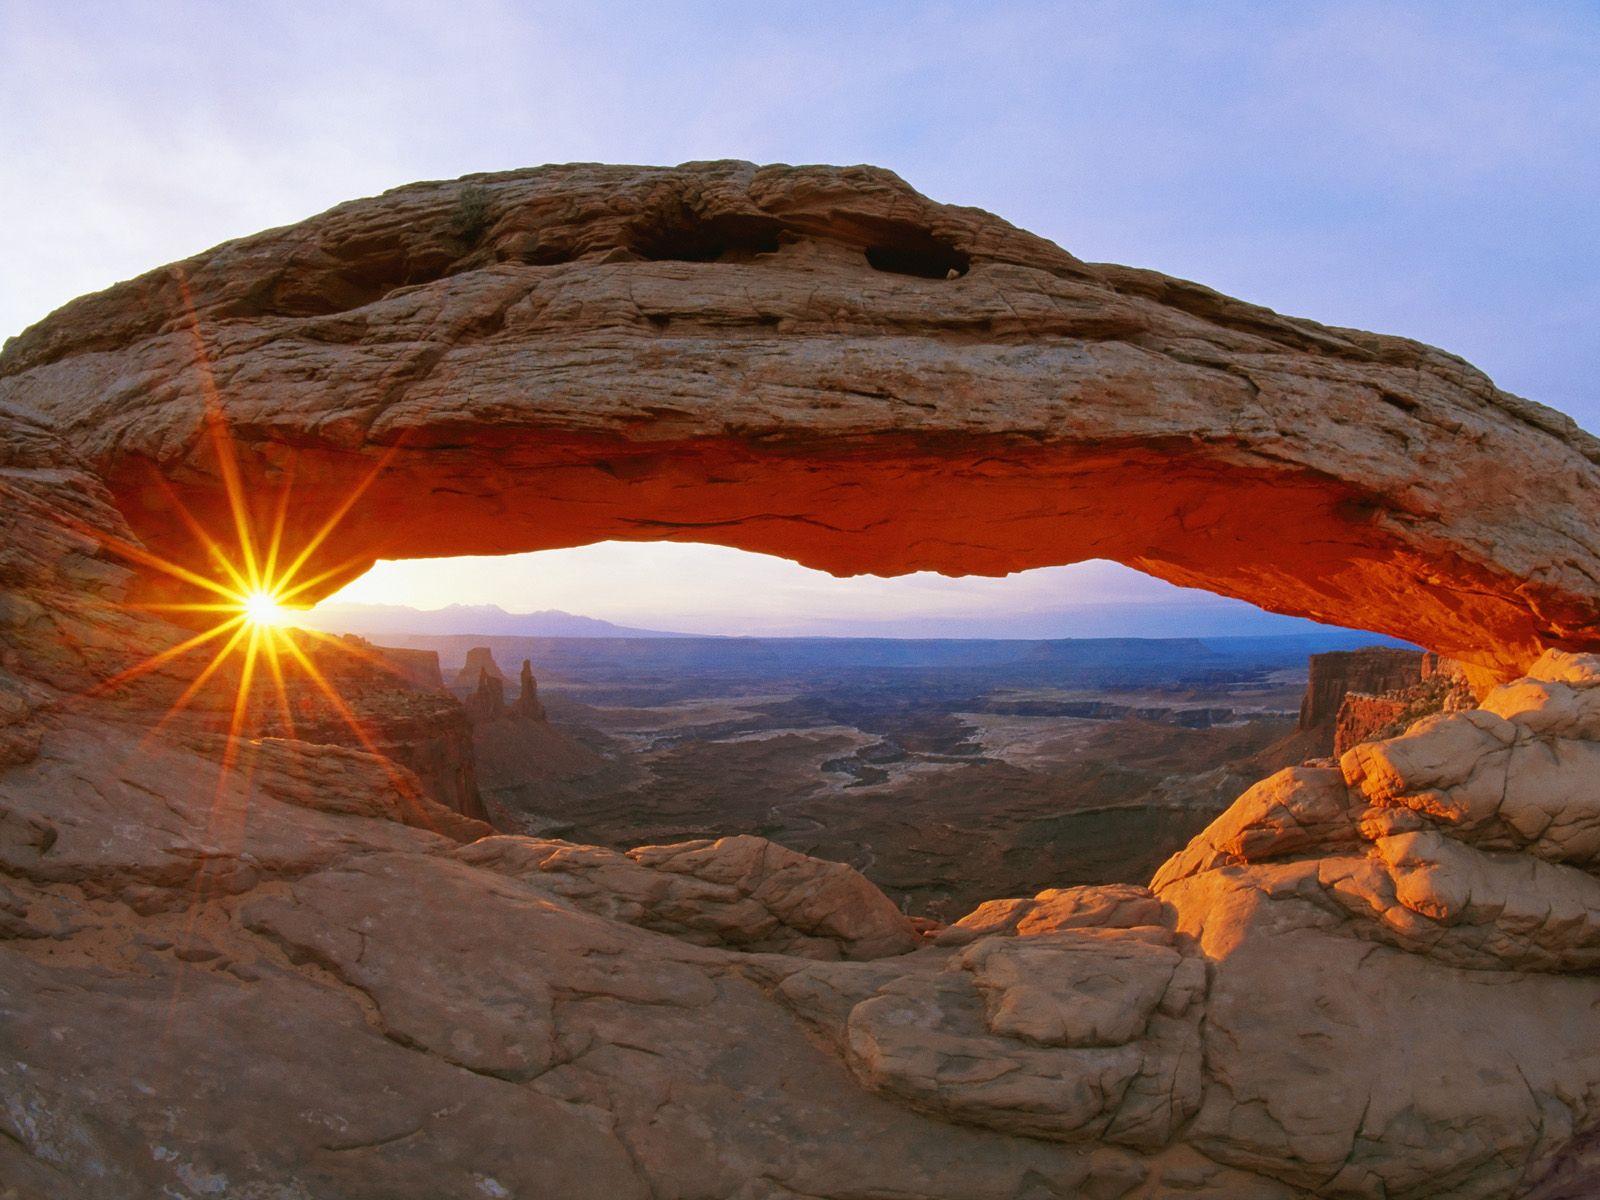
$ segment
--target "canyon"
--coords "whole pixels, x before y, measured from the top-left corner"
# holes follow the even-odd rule
[[[539,658],[545,719],[474,722],[476,777],[497,829],[616,848],[735,834],[758,835],[809,855],[854,866],[909,914],[951,921],[989,898],[1069,884],[1143,881],[1254,781],[1304,756],[1292,731],[1305,673],[1298,639],[1206,643],[1123,640],[1052,642],[682,639],[660,641],[497,638],[492,646],[466,646],[467,663]],[[471,638],[410,636],[408,645],[433,647],[452,665]],[[454,693],[471,709],[475,690],[458,686]]]
[[[565,166],[415,185],[235,242],[73,303],[6,344],[0,358],[0,1182],[20,1200],[143,1196],[925,1198],[1161,1197],[1584,1197],[1600,1186],[1600,445],[1558,413],[1504,392],[1460,359],[1414,342],[1288,318],[1152,272],[1085,262],[984,212],[936,204],[880,169],[703,163],[674,168]],[[945,920],[910,917],[859,872],[748,833],[618,849],[498,829],[438,799],[439,784],[378,748],[246,725],[250,667],[213,655],[192,605],[218,575],[242,496],[241,528],[279,529],[313,600],[383,557],[512,552],[616,537],[720,541],[839,571],[994,573],[1097,556],[1283,611],[1394,635],[1457,662],[1472,703],[1257,781],[1141,884],[1045,886]]]

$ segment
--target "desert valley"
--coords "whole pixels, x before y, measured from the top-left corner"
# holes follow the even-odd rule
[[[803,853],[854,865],[910,914],[951,921],[993,896],[1030,894],[1052,886],[1142,882],[1251,784],[1284,766],[1331,755],[1345,694],[1380,695],[1421,684],[1421,652],[1378,648],[1318,656],[1320,695],[1308,697],[1307,655],[1317,646],[1370,642],[1360,635],[1333,631],[1321,636],[1201,640],[1113,639],[1046,642],[700,638],[628,639],[391,635],[388,641],[439,657],[440,676],[473,719],[473,774],[488,818],[501,830],[623,848],[734,834],[756,834]],[[538,664],[538,715],[531,718],[517,709],[520,663]],[[475,699],[481,688],[497,694],[487,707]]]

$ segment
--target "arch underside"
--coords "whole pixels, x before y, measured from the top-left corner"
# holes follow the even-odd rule
[[[66,306],[0,352],[0,400],[42,415],[109,485],[131,527],[154,552],[201,571],[214,570],[173,501],[214,530],[231,526],[214,434],[224,427],[259,525],[288,488],[287,543],[308,543],[333,511],[344,515],[307,564],[315,600],[382,558],[508,553],[618,539],[692,539],[776,554],[831,572],[993,574],[1101,557],[1280,612],[1393,634],[1508,678],[1547,648],[1600,649],[1600,444],[1559,414],[1501,391],[1462,360],[1414,342],[1291,319],[1152,272],[1085,262],[984,212],[934,204],[885,171],[714,163],[671,168],[564,166],[407,187],[216,249]],[[171,592],[152,575],[146,595]]]
[[[733,439],[629,443],[502,431],[464,448],[408,443],[390,456],[273,444],[239,450],[259,528],[267,528],[283,488],[291,495],[285,544],[307,542],[352,493],[360,494],[315,556],[333,572],[298,600],[307,603],[365,572],[375,560],[509,554],[617,539],[707,542],[783,557],[839,575],[895,575],[918,571],[992,576],[1095,558],[1113,560],[1174,583],[1236,597],[1270,610],[1392,634],[1501,674],[1565,638],[1528,629],[1537,590],[1513,585],[1446,546],[1428,547],[1390,524],[1370,496],[1313,472],[1211,459],[1191,445],[1042,446],[1000,437],[950,439],[948,445],[894,436],[814,444],[750,443]],[[107,479],[134,527],[149,529],[155,514],[170,512],[170,472],[133,461]],[[227,495],[216,476],[198,472],[182,486],[183,502],[206,528],[226,530],[230,523]],[[147,598],[175,595],[169,579],[151,574],[143,584]],[[181,561],[199,548],[167,535],[160,546]],[[1554,595],[1547,625],[1562,625],[1561,597]]]

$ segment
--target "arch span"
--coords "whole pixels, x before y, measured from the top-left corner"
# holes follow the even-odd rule
[[[207,569],[166,489],[207,522],[226,528],[223,481],[207,446],[207,413],[221,414],[232,433],[247,489],[265,509],[293,476],[288,540],[303,540],[363,486],[314,562],[328,592],[378,558],[503,553],[626,538],[706,540],[776,554],[837,573],[997,573],[1100,556],[1279,611],[1397,634],[1507,677],[1546,648],[1600,648],[1600,444],[1560,414],[1504,392],[1459,358],[1414,342],[1291,319],[1152,272],[1085,262],[982,211],[934,204],[884,170],[718,163],[667,168],[565,166],[409,186],[219,248],[70,304],[9,343],[0,359],[0,398],[42,413],[104,475],[133,529],[159,553]]]

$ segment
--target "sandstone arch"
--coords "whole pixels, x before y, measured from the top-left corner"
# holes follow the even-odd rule
[[[221,507],[203,425],[213,397],[233,427],[252,492],[269,496],[293,460],[306,521],[317,521],[388,448],[400,448],[322,556],[530,548],[600,536],[709,537],[841,569],[997,570],[1098,552],[1280,607],[1401,631],[1504,672],[1542,646],[1594,642],[1596,444],[1560,416],[1499,392],[1458,360],[1410,343],[1293,322],[1155,275],[1083,264],[984,215],[938,208],[880,172],[712,165],[669,171],[581,167],[416,187],[236,244],[67,307],[0,355],[0,1079],[0,1110],[25,1114],[0,1139],[0,1177],[26,1195],[116,1197],[205,1187],[426,1200],[442,1195],[978,1196],[1557,1197],[1593,1194],[1600,1118],[1600,655],[1543,654],[1521,681],[1328,766],[1289,769],[1248,791],[1150,885],[1070,888],[991,903],[907,954],[911,924],[853,874],[743,839],[615,853],[442,821],[374,754],[264,738],[253,772],[229,771],[227,741],[149,725],[187,674],[183,663],[107,697],[96,685],[184,634],[125,603],[138,580],[102,546],[136,532],[169,556],[188,545],[147,468],[159,465],[202,516]]]
[[[46,415],[105,478],[137,534],[167,556],[193,556],[192,542],[151,480],[156,468],[200,514],[221,515],[221,485],[202,449],[207,397],[214,397],[240,442],[243,472],[259,496],[280,482],[292,456],[301,537],[389,451],[394,458],[319,554],[319,565],[347,564],[327,590],[378,558],[521,551],[613,538],[686,538],[774,553],[838,573],[994,573],[1101,556],[1280,611],[1402,635],[1506,676],[1546,649],[1600,646],[1600,444],[1559,413],[1503,392],[1462,360],[1414,342],[1291,319],[1149,271],[1086,263],[981,211],[935,204],[877,168],[765,167],[722,161],[665,169],[576,165],[413,185],[215,249],[67,306],[9,343],[0,359],[0,397]]]

